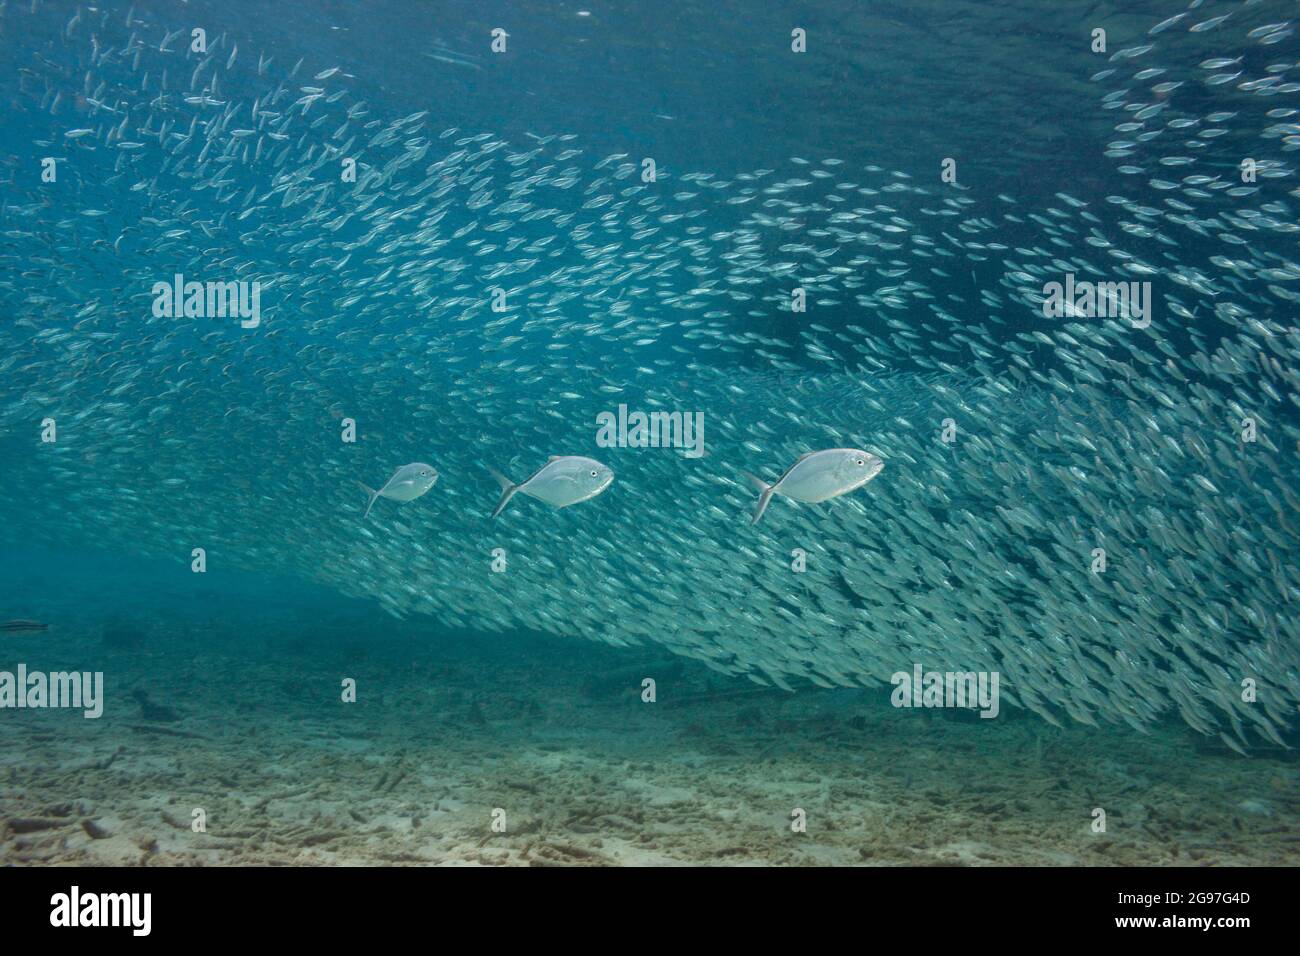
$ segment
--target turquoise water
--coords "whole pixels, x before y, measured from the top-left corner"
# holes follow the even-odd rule
[[[983,863],[1294,862],[1297,554],[1300,66],[1289,3],[1157,2],[1129,12],[1075,3],[822,3],[798,12],[712,4],[58,3],[0,2],[0,442],[7,479],[0,505],[0,724],[6,736],[8,862]],[[17,703],[24,672],[102,675],[102,713]]]

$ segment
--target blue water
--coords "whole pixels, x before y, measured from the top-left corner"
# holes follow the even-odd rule
[[[0,2],[0,461],[0,673],[17,669],[103,674],[103,717],[5,704],[2,817],[36,822],[5,830],[5,862],[178,863],[1294,863],[1295,711],[1300,695],[1295,477],[1300,474],[1297,194],[1300,72],[1290,4],[1162,0],[1124,13],[1076,2],[735,4],[362,2]],[[1149,327],[1111,316],[1043,317],[1045,283],[1079,280],[1151,283]],[[702,416],[704,452],[604,445],[595,423],[620,407]],[[885,463],[879,475],[818,499],[791,472],[758,524],[748,472],[774,484],[806,453],[830,448]],[[1000,677],[998,706],[899,707],[894,678],[914,669]],[[259,284],[257,316],[159,315],[155,284],[188,281]],[[569,454],[612,468],[613,485],[562,509],[528,478]],[[410,462],[430,463],[438,482],[414,500],[363,495]],[[498,519],[493,468],[523,487]],[[186,828],[195,806],[214,821],[206,832]],[[817,825],[791,829],[796,806]]]

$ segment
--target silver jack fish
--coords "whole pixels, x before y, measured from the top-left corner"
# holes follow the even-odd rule
[[[438,481],[438,473],[431,465],[417,462],[400,467],[380,489],[375,490],[361,482],[357,483],[370,497],[363,519],[367,516],[377,498],[381,496],[398,502],[407,502],[423,496]]]
[[[772,485],[753,475],[745,473],[761,494],[751,523],[755,524],[761,519],[774,493],[778,493],[802,502],[819,503],[855,490],[873,479],[884,468],[884,461],[868,452],[855,449],[830,449],[804,454]]]
[[[612,483],[615,474],[607,467],[594,459],[578,456],[552,456],[546,465],[524,482],[517,484],[493,469],[488,469],[501,486],[502,494],[492,515],[493,519],[501,513],[516,492],[521,492],[560,509],[596,497]]]

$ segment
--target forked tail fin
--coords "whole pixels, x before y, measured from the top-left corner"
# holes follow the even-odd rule
[[[760,494],[755,512],[751,520],[751,524],[756,524],[762,517],[767,508],[775,488],[774,484],[770,485],[754,475],[746,472],[746,477]]]
[[[363,518],[367,517],[374,503],[379,496],[379,492],[373,489],[358,480],[357,485],[370,496]]]
[[[502,493],[500,498],[492,514],[492,518],[497,517],[504,509],[519,487],[498,471],[489,467],[489,471],[501,487]]]

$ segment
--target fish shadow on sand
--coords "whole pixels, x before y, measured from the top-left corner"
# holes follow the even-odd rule
[[[181,714],[172,707],[156,703],[150,699],[147,691],[142,688],[137,688],[131,692],[131,696],[139,705],[141,709],[141,715],[144,720],[152,722],[168,723],[175,722],[181,719]]]

